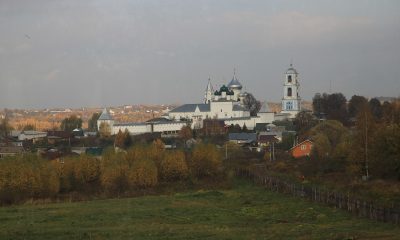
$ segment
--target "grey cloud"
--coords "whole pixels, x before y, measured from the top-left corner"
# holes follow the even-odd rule
[[[381,95],[396,96],[400,91],[397,77],[400,73],[397,66],[400,59],[400,20],[397,13],[400,8],[397,1],[384,1],[380,6],[364,1],[326,1],[169,1],[108,1],[102,0],[80,1],[1,1],[0,7],[0,107],[46,107],[63,106],[74,107],[145,103],[196,102],[201,101],[208,76],[212,77],[214,84],[220,85],[229,80],[234,66],[238,67],[239,78],[247,89],[262,100],[279,101],[281,97],[282,74],[292,58],[301,75],[301,96],[310,100],[315,92],[329,91],[329,81],[334,91],[343,92],[347,95],[358,94],[370,96]]]

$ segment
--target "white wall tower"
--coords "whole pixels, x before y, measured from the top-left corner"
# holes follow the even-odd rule
[[[286,71],[285,76],[284,86],[283,90],[284,90],[282,101],[282,112],[280,113],[286,113],[290,114],[289,118],[295,118],[297,114],[301,111],[301,99],[299,93],[299,88],[300,86],[298,76],[298,72],[293,67],[291,63],[290,66],[288,70]]]
[[[115,134],[113,132],[114,121],[110,114],[109,113],[105,107],[104,109],[97,121],[97,126],[99,131],[102,123],[104,123],[108,124],[110,128],[111,134]]]

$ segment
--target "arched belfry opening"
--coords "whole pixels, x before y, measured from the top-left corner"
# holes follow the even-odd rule
[[[288,97],[292,97],[292,88],[289,87],[287,90],[287,95]]]
[[[292,81],[292,76],[290,74],[288,77],[288,83],[291,83]]]

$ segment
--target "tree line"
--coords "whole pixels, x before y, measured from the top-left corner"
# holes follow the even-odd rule
[[[294,122],[298,134],[299,140],[310,139],[315,143],[308,163],[302,167],[302,172],[306,175],[315,175],[333,172],[345,172],[348,176],[353,178],[370,177],[381,179],[395,179],[400,180],[400,101],[399,99],[381,104],[378,99],[374,98],[369,100],[364,97],[354,95],[348,103],[346,99],[341,93],[336,93],[332,94],[316,94],[313,100],[314,115],[307,112],[303,112],[299,113]],[[326,119],[321,121],[322,118]]]
[[[222,158],[219,151],[213,144],[197,144],[190,153],[180,150],[166,151],[161,140],[156,140],[151,144],[134,146],[125,151],[116,151],[112,148],[105,151],[100,159],[89,155],[82,155],[78,157],[67,157],[57,161],[47,161],[36,155],[30,154],[12,157],[0,161],[0,204],[7,204],[19,203],[29,199],[52,198],[57,198],[69,193],[92,194],[102,193],[113,196],[145,189],[153,188],[162,182],[188,181],[192,179],[213,178],[217,177],[221,174]]]
[[[386,101],[382,103],[376,98],[372,98],[369,100],[363,96],[353,95],[348,102],[346,98],[342,93],[335,93],[331,94],[323,93],[324,94],[317,93],[313,98],[312,105],[314,114],[320,119],[336,120],[341,122],[344,126],[351,126],[355,121],[359,112],[367,110],[364,108],[368,107],[368,109],[374,117],[376,121],[382,121],[388,123],[399,123],[400,120],[399,99],[390,102]]]

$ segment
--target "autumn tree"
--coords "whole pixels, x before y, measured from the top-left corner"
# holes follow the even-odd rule
[[[367,102],[368,102],[366,98],[362,96],[353,95],[350,100],[348,104],[348,113],[350,118],[355,118],[359,112],[364,106]]]
[[[101,175],[100,179],[103,187],[106,192],[121,194],[129,189],[128,173],[129,169],[129,165],[123,153],[115,153],[113,149],[108,149],[103,155],[101,166]]]
[[[191,126],[183,126],[179,132],[179,138],[180,138],[185,141],[186,141],[192,138],[193,137],[193,133],[191,128],[189,127]]]
[[[82,126],[82,120],[81,118],[76,116],[77,115],[73,115],[69,117],[64,119],[61,123],[61,124],[60,128],[65,131],[70,132],[75,129],[77,128],[81,128]]]
[[[54,197],[59,191],[59,180],[53,167],[44,160],[35,155],[28,154],[2,160],[0,163],[0,202],[9,204],[20,202],[29,198],[33,198]]]
[[[188,166],[187,165],[184,152],[180,151],[171,151],[165,153],[160,163],[160,177],[165,180],[169,181],[174,180],[185,179],[189,174]]]
[[[385,101],[382,105],[382,122],[389,124],[400,124],[400,98],[390,102]]]
[[[352,142],[350,154],[351,165],[350,168],[354,174],[359,176],[363,175],[365,176],[369,176],[369,149],[372,145],[374,141],[374,132],[376,128],[375,118],[372,114],[368,104],[365,104],[362,109],[358,113],[356,121],[356,125],[354,133],[352,137]]]
[[[374,144],[370,146],[370,168],[369,168],[371,175],[382,178],[390,178],[400,180],[400,124],[390,124],[378,127],[375,133],[374,138]]]
[[[97,122],[101,114],[96,112],[95,114],[94,112],[88,122],[88,130],[91,131],[95,132],[99,130],[98,129]]]
[[[210,144],[197,144],[192,153],[191,160],[191,170],[193,174],[197,177],[216,176],[221,170],[222,162],[222,158],[218,150],[214,145]]]
[[[163,157],[163,155],[165,152],[165,146],[164,142],[160,139],[159,138],[155,140],[154,140],[152,144],[147,148],[147,152],[146,155],[157,164],[158,167],[160,162],[160,161]]]
[[[152,160],[148,158],[145,158],[134,161],[132,166],[129,170],[127,175],[130,186],[137,188],[142,188],[153,187],[157,185],[158,181],[158,172],[157,167],[153,160]]]
[[[382,107],[381,103],[380,102],[377,98],[371,98],[369,102],[369,107],[373,116],[375,117],[375,120],[379,120],[381,119],[383,114]]]
[[[327,120],[321,122],[309,130],[309,136],[313,143],[310,159],[305,164],[300,167],[301,172],[306,176],[323,174],[331,172],[345,171],[347,162],[347,158],[349,154],[349,131],[341,122],[334,120]]]
[[[165,152],[165,146],[162,140],[160,139],[155,139],[152,144],[138,144],[128,149],[126,156],[126,158],[129,164],[129,166],[132,166],[135,161],[146,158],[153,160],[156,164],[158,166]]]
[[[320,93],[316,93],[313,98],[312,101],[313,111],[316,116],[318,116],[318,118],[322,118],[326,113],[325,99],[327,98],[326,94],[325,92],[322,96]]]
[[[243,104],[248,111],[250,111],[250,115],[253,116],[257,116],[257,114],[261,108],[261,103],[250,93],[248,93],[243,100]]]
[[[342,122],[343,124],[347,124],[348,120],[347,107],[346,103],[347,103],[345,96],[341,93],[326,94],[326,93],[322,94],[316,93],[313,99],[313,109],[315,114],[320,118],[324,116],[330,120],[336,120]]]
[[[303,135],[318,123],[318,121],[310,112],[302,111],[295,116],[294,123],[295,129],[298,134],[302,139],[304,138]]]
[[[100,162],[99,160],[93,157],[86,155],[82,155],[77,159],[75,160],[74,169],[74,175],[78,184],[79,188],[86,189],[96,188],[100,182],[101,171],[101,167]]]
[[[29,131],[36,130],[36,127],[35,126],[31,124],[29,124],[25,125],[22,129],[22,131]]]
[[[0,127],[0,136],[8,136],[11,130],[13,130],[13,127],[9,124],[9,120],[7,116],[5,116],[2,120],[1,118]]]
[[[99,132],[101,137],[106,138],[111,136],[111,128],[109,124],[104,122],[102,122],[99,127]]]
[[[125,139],[125,135],[124,134],[121,130],[120,128],[118,132],[115,136],[114,145],[114,146],[119,148],[123,148],[125,147],[124,143]]]
[[[282,140],[277,146],[277,148],[279,148],[285,151],[286,151],[292,148],[294,145],[296,137],[295,134],[289,132],[287,133],[283,133],[282,136]]]
[[[342,122],[343,124],[347,124],[348,120],[347,109],[347,101],[345,97],[342,93],[333,93],[328,96],[327,103],[327,115],[328,119],[332,120],[336,120]]]
[[[127,150],[126,159],[129,166],[131,167],[134,161],[147,157],[147,155],[149,152],[149,146],[145,145],[135,145]]]
[[[320,123],[311,129],[310,130],[310,138],[314,141],[314,145],[311,157],[318,160],[333,160],[333,156],[338,155],[342,155],[342,153],[337,152],[338,150],[337,146],[339,146],[343,141],[347,140],[349,134],[349,130],[340,122],[335,120],[328,120]]]
[[[124,134],[124,143],[123,141],[124,147],[125,149],[129,148],[132,144],[132,139],[130,134],[128,130],[129,129],[125,129]]]

